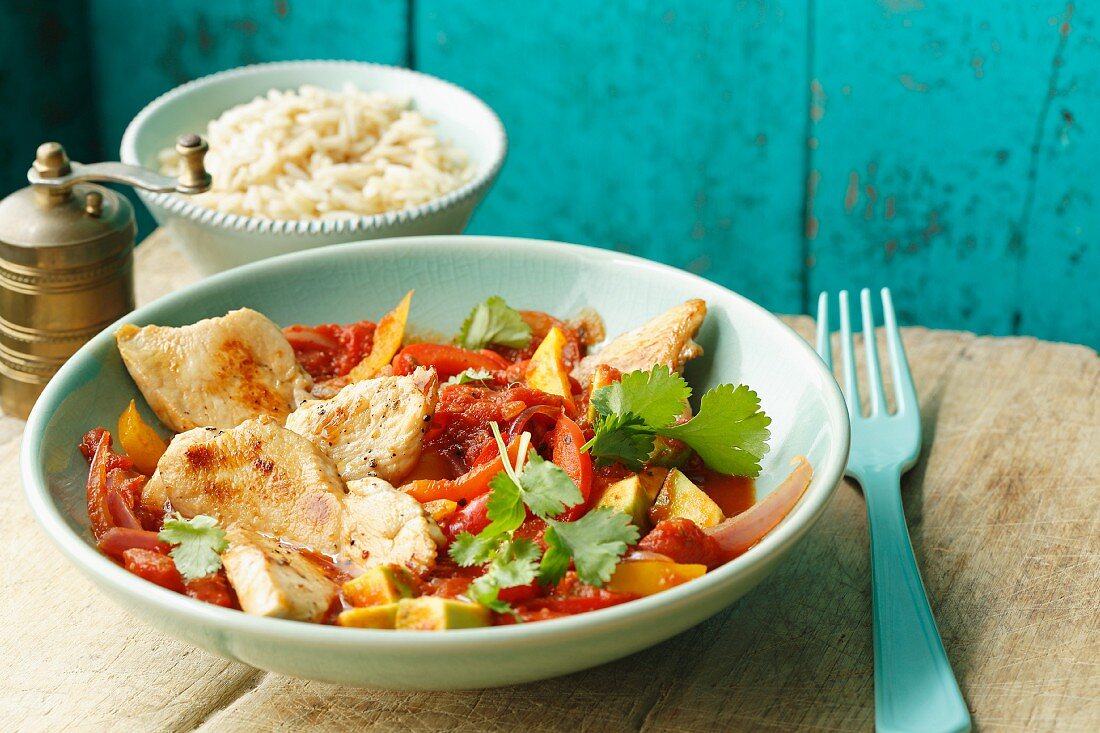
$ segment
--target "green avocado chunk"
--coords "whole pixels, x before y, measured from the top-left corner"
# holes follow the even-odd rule
[[[597,503],[597,507],[607,507],[624,512],[630,516],[632,523],[643,532],[649,527],[647,512],[650,506],[650,499],[638,475],[633,475],[608,486]]]
[[[395,622],[395,629],[422,630],[437,630],[481,627],[490,625],[490,617],[488,609],[478,604],[433,596],[423,596],[416,598],[404,598],[398,601]]]

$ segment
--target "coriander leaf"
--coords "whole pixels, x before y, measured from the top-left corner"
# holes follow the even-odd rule
[[[526,585],[532,582],[536,577],[541,550],[532,540],[521,538],[501,542],[496,549],[485,573],[472,582],[466,593],[471,599],[498,613],[515,613],[510,605],[498,599],[500,589]]]
[[[495,536],[476,536],[468,532],[461,532],[450,545],[448,552],[451,558],[461,566],[467,567],[487,562],[499,542],[499,538]]]
[[[555,464],[544,460],[533,450],[528,453],[528,460],[520,476],[520,490],[523,500],[533,513],[545,519],[558,515],[567,508],[583,501],[583,497],[576,485],[566,472]]]
[[[535,580],[541,549],[535,542],[526,538],[518,538],[503,542],[487,570],[500,589],[526,585]]]
[[[450,378],[444,383],[445,385],[458,384],[465,384],[470,382],[490,380],[494,377],[489,370],[468,368]]]
[[[767,443],[771,432],[766,428],[772,421],[760,408],[760,401],[756,393],[744,385],[723,384],[702,395],[699,413],[683,424],[662,428],[657,431],[660,435],[680,440],[695,450],[709,468],[724,474],[754,477],[761,471],[760,460],[769,450]]]
[[[567,571],[572,558],[569,549],[559,538],[553,526],[548,526],[544,533],[543,539],[547,547],[540,563],[538,579],[541,585],[550,585],[555,584],[561,580]]]
[[[579,579],[588,584],[600,586],[609,580],[619,559],[625,552],[628,545],[636,543],[639,537],[638,528],[631,523],[628,514],[606,507],[598,507],[573,522],[548,520],[549,528],[543,536],[548,548],[540,569],[544,571],[547,582],[553,582],[555,576],[560,579],[568,565],[567,558],[563,563],[563,555],[571,556]]]
[[[649,371],[635,371],[623,375],[619,381],[596,390],[592,399],[595,409],[603,416],[618,414],[633,414],[642,419],[646,425],[654,429],[664,427],[672,423],[684,410],[686,402],[693,391],[684,379],[664,365],[656,365]]]
[[[174,518],[166,519],[158,536],[161,541],[173,545],[170,554],[178,571],[185,580],[192,580],[210,575],[220,569],[222,564],[220,554],[228,548],[224,530],[218,526],[216,518],[205,515],[198,515],[190,520],[185,519],[177,512]]]
[[[495,584],[489,575],[485,574],[475,579],[467,588],[465,595],[474,601],[498,613],[508,613],[512,610],[509,604],[498,599],[500,587]]]
[[[487,503],[487,513],[490,523],[479,535],[483,537],[490,537],[505,534],[518,528],[527,516],[520,488],[507,473],[502,471],[495,476],[490,482],[491,493]]]
[[[522,318],[519,312],[509,307],[501,297],[493,296],[474,308],[463,323],[457,340],[459,345],[468,349],[480,349],[492,344],[517,348],[522,348],[528,345],[531,339],[531,328]]]
[[[599,463],[604,464],[614,461],[618,461],[631,470],[641,471],[645,461],[653,451],[655,438],[653,430],[647,426],[642,418],[629,413],[623,414],[611,414],[597,421],[593,438],[581,448],[596,457]]]

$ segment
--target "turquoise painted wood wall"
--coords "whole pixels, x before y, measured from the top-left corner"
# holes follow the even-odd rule
[[[48,4],[2,1],[0,91],[9,106],[0,143],[0,175],[6,190],[18,185],[35,143],[57,137],[85,158],[115,154],[125,124],[149,99],[188,79],[245,63],[296,58],[350,58],[411,66],[465,85],[497,109],[510,133],[512,151],[500,180],[470,226],[470,231],[552,238],[594,244],[663,260],[723,283],[780,312],[805,312],[819,290],[889,285],[906,322],[1003,335],[1017,333],[1100,346],[1100,66],[1097,6],[1051,1],[977,0],[967,3],[884,0],[593,2],[535,2],[432,0],[179,0],[155,4],[136,0],[66,0]]]

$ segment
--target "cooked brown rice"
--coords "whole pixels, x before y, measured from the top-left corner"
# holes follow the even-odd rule
[[[247,103],[233,107],[208,124],[206,135],[211,149],[205,161],[213,180],[211,191],[188,199],[221,212],[265,218],[291,220],[344,219],[415,207],[449,193],[473,178],[474,171],[463,152],[438,137],[430,120],[411,109],[411,101],[378,92],[366,92],[347,84],[338,92],[307,85],[295,91],[272,91]],[[158,154],[162,172],[175,176],[179,162],[174,149],[167,148]]]

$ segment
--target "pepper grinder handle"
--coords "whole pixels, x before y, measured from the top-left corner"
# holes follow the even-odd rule
[[[200,135],[186,134],[177,139],[175,148],[181,159],[179,178],[173,178],[139,167],[116,162],[104,162],[87,165],[69,160],[62,146],[55,142],[45,143],[38,148],[36,160],[26,176],[31,184],[51,189],[68,189],[75,184],[88,181],[112,182],[125,184],[151,192],[193,194],[204,192],[210,188],[211,178],[204,165],[204,159],[209,148],[207,143]]]

